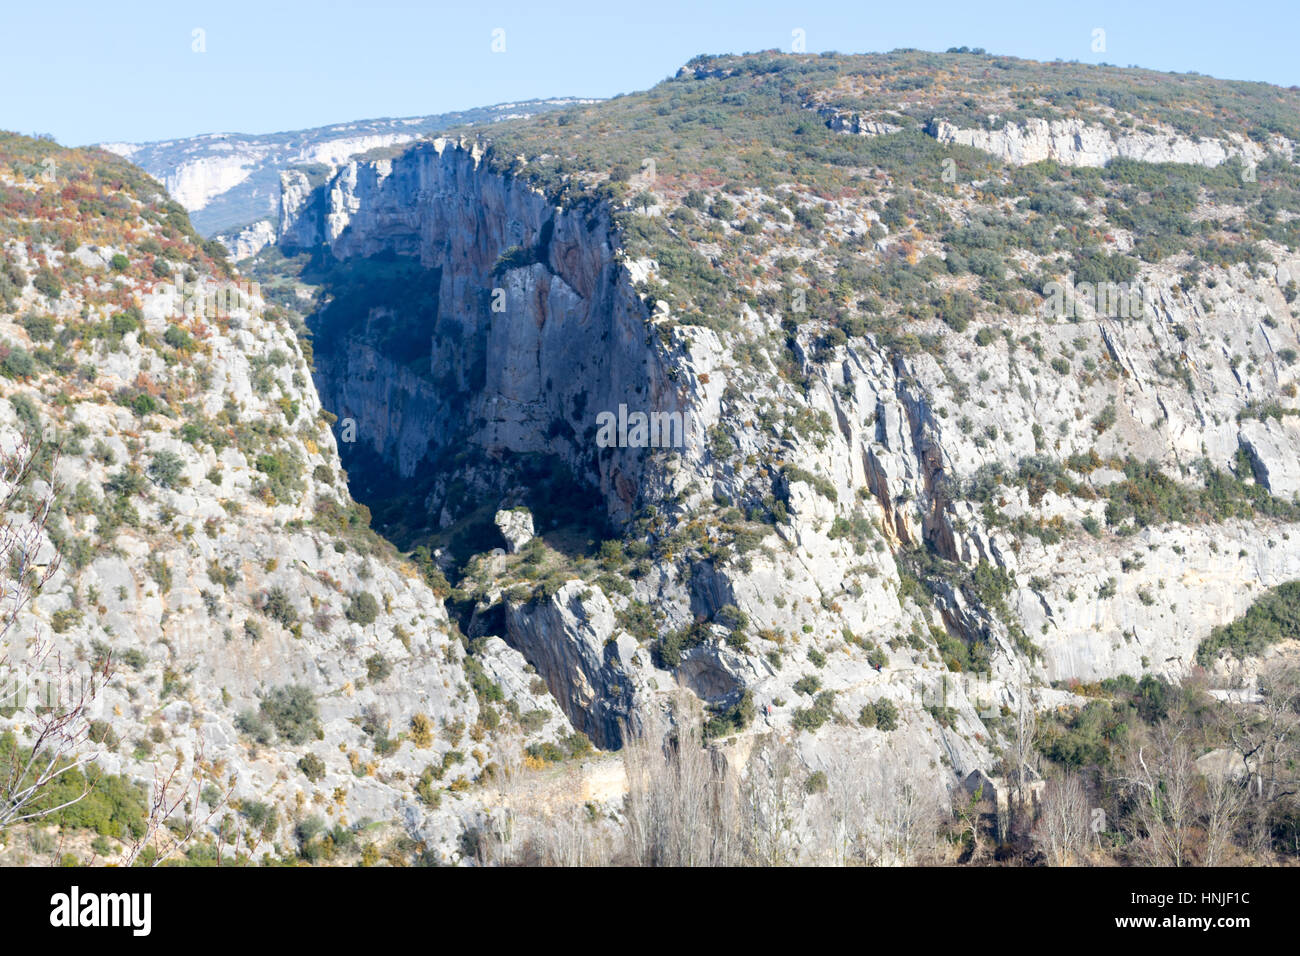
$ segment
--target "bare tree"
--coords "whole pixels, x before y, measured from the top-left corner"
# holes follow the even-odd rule
[[[811,806],[810,835],[817,858],[834,866],[845,866],[858,861],[864,856],[863,844],[868,826],[869,805],[863,781],[869,771],[859,753],[847,749],[836,751],[828,760],[826,766],[826,791],[814,798]]]
[[[207,826],[210,821],[227,803],[234,786],[232,780],[223,794],[208,805],[208,812],[200,817],[197,810],[201,799],[205,745],[203,734],[199,732],[187,773],[182,771],[186,764],[185,756],[178,749],[171,770],[164,774],[155,765],[155,774],[144,832],[128,850],[122,865],[133,866],[150,847],[155,851],[149,859],[149,866],[158,866],[188,846]]]
[[[626,825],[629,856],[633,863],[650,866],[714,866],[735,864],[736,839],[735,782],[726,765],[701,743],[699,702],[684,693],[675,699],[672,731],[664,737],[652,727],[624,745],[624,757],[627,775]]]
[[[1241,759],[1245,773],[1243,782],[1247,801],[1240,818],[1245,850],[1256,855],[1269,852],[1273,848],[1276,818],[1294,816],[1293,807],[1300,792],[1300,665],[1293,661],[1282,661],[1266,665],[1258,675],[1260,698],[1258,702],[1238,702],[1229,706],[1224,728],[1233,750]]]
[[[61,558],[56,552],[47,564],[38,563],[46,529],[57,494],[57,488],[51,483],[44,494],[33,497],[25,514],[18,509],[21,494],[33,477],[38,462],[44,455],[44,442],[38,438],[35,445],[23,434],[14,450],[0,451],[0,574],[6,575],[0,600],[0,647],[4,643],[19,615],[37,592],[58,570]],[[57,455],[52,458],[51,477],[57,462]]]
[[[1202,782],[1203,825],[1205,834],[1201,861],[1202,865],[1212,867],[1224,865],[1229,851],[1234,844],[1234,838],[1247,807],[1247,792],[1242,782],[1229,772],[1212,772],[1205,775]]]
[[[796,861],[801,850],[797,830],[797,811],[802,800],[803,776],[794,748],[789,742],[769,734],[759,742],[751,753],[740,789],[739,808],[743,859],[750,863],[763,866],[789,865]]]
[[[85,680],[71,665],[66,665],[48,642],[37,639],[28,658],[17,667],[0,660],[0,671],[11,685],[6,704],[22,715],[29,729],[24,742],[11,735],[7,743],[0,739],[0,830],[17,823],[46,817],[80,801],[89,793],[94,781],[84,770],[97,759],[97,752],[86,747],[90,731],[89,715],[99,687],[112,676],[107,660]],[[83,783],[61,803],[40,799],[64,779],[75,780],[79,774]]]
[[[1025,680],[1025,668],[1020,666],[1016,696],[1016,719],[1009,748],[1004,759],[1006,766],[1006,776],[1010,789],[1008,804],[1008,831],[1012,833],[1022,832],[1028,819],[1032,819],[1032,812],[1025,812],[1028,805],[1026,787],[1029,781],[1037,777],[1037,716]]]
[[[964,786],[952,788],[951,802],[953,819],[955,823],[958,837],[964,842],[969,839],[970,854],[968,858],[964,856],[961,862],[970,863],[979,863],[986,852],[982,839],[984,828],[982,821],[988,808],[991,807],[995,819],[998,813],[996,793],[985,793],[983,783],[973,792],[968,792]]]
[[[943,808],[931,774],[924,772],[918,756],[912,756],[884,766],[874,804],[875,837],[869,842],[873,862],[879,865],[911,866],[931,861],[937,856],[940,824]]]
[[[89,716],[99,690],[111,677],[111,662],[106,659],[84,674],[55,651],[52,641],[43,637],[23,613],[34,596],[56,574],[61,560],[56,550],[45,564],[39,563],[57,490],[53,480],[58,454],[49,456],[51,480],[43,492],[25,495],[39,462],[46,457],[44,442],[39,439],[33,444],[24,434],[14,449],[0,452],[0,572],[4,586],[0,598],[0,705],[15,712],[27,729],[22,742],[12,735],[7,745],[0,745],[0,830],[17,823],[46,817],[85,798],[94,782],[83,770],[98,756],[86,747],[90,729]],[[41,799],[57,785],[79,776],[84,785],[59,802]]]
[[[1089,833],[1089,804],[1084,786],[1076,773],[1068,772],[1048,780],[1044,786],[1041,804],[1041,813],[1033,831],[1034,842],[1039,846],[1051,866],[1068,866],[1083,856]]]
[[[1196,821],[1196,793],[1198,776],[1189,741],[1190,731],[1183,715],[1174,714],[1149,731],[1134,731],[1135,739],[1128,749],[1130,754],[1124,778],[1134,798],[1133,813],[1138,848],[1148,864],[1162,866],[1184,866],[1191,862],[1192,829]]]

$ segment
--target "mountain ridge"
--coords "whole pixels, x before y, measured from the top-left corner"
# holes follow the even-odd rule
[[[356,152],[409,141],[454,125],[474,125],[595,100],[562,97],[504,103],[452,112],[399,118],[381,117],[261,134],[224,132],[138,143],[104,143],[97,146],[133,161],[161,180],[175,199],[191,213],[196,227],[207,236],[237,231],[274,215],[280,170],[293,166],[337,162]]]

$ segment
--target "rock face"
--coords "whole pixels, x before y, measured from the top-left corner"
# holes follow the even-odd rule
[[[1257,484],[1286,499],[1296,492],[1296,434],[1289,421],[1251,419],[1252,402],[1278,388],[1281,368],[1230,363],[1230,354],[1278,354],[1297,345],[1295,322],[1264,324],[1260,316],[1289,313],[1280,293],[1292,273],[1226,269],[1212,289],[1181,290],[1172,268],[1145,271],[1148,309],[1137,322],[1099,316],[1082,324],[1036,324],[1044,348],[1096,352],[1123,375],[1073,378],[1026,366],[1001,335],[953,365],[925,352],[906,359],[868,335],[817,359],[798,351],[807,378],[800,391],[750,375],[711,329],[671,324],[667,310],[646,308],[641,298],[660,281],[654,261],[623,261],[607,208],[554,208],[522,178],[495,173],[472,144],[435,139],[391,160],[347,161],[316,187],[298,172],[283,175],[281,246],[324,249],[341,264],[395,257],[418,262],[435,303],[428,320],[429,361],[405,362],[373,346],[374,327],[412,320],[400,305],[375,302],[356,331],[317,348],[317,380],[327,407],[357,422],[357,443],[405,477],[436,468],[444,442],[499,454],[554,453],[594,487],[617,523],[649,504],[685,518],[712,502],[754,502],[764,478],[752,462],[798,462],[770,482],[786,513],[742,563],[654,564],[625,597],[572,580],[547,597],[487,599],[474,619],[474,634],[499,635],[539,672],[571,722],[604,747],[615,747],[679,684],[720,714],[751,700],[766,731],[801,727],[812,698],[796,686],[810,668],[846,715],[882,698],[896,702],[906,727],[962,775],[991,761],[981,718],[1021,702],[1028,668],[1037,704],[1059,699],[1044,684],[1150,672],[1178,679],[1211,628],[1242,613],[1261,590],[1300,574],[1300,527],[1265,520],[1213,529],[1171,527],[1125,544],[1150,554],[1142,564],[1079,532],[1051,544],[1012,535],[966,499],[965,485],[986,466],[1034,457],[1047,433],[1057,456],[1137,450],[1174,471],[1201,457],[1229,471],[1248,458]],[[1072,121],[1009,126],[993,134],[936,123],[932,136],[989,150],[1010,163],[1104,164],[1115,158],[1208,165],[1263,156],[1255,143],[1140,134],[1116,138],[1102,127]],[[736,447],[726,461],[705,441],[663,459],[635,449],[594,449],[594,415],[621,405],[683,414],[701,434],[723,428]],[[932,583],[934,616],[900,591],[918,548],[967,568],[995,567],[1009,584],[1001,612],[966,584]],[[988,680],[956,679],[900,636],[918,629],[990,646]],[[1003,488],[1005,514],[1072,524],[1103,516],[1104,502]],[[622,617],[637,601],[656,609],[660,631],[692,634],[668,668],[628,634]],[[1196,361],[1196,392],[1162,370],[1171,331],[1225,347]],[[824,422],[820,431],[775,442],[752,425],[768,402]],[[781,317],[741,308],[740,333],[760,341],[775,334]],[[870,136],[893,131],[836,115],[836,128]],[[865,636],[880,657],[828,638],[841,633]],[[515,552],[514,512],[502,511],[496,522]],[[1092,415],[1110,405],[1119,424],[1099,431]],[[718,625],[731,608],[749,621],[740,631]],[[1101,469],[1085,479],[1101,490],[1109,476]],[[962,393],[996,400],[958,405]],[[770,653],[797,662],[779,670]],[[1026,639],[1041,653],[1027,662]],[[936,705],[951,719],[931,721]]]
[[[494,518],[494,522],[506,542],[508,553],[516,553],[534,537],[534,531],[532,515],[526,510],[516,509],[498,511]]]
[[[587,734],[597,746],[608,749],[620,748],[627,734],[639,731],[648,701],[646,686],[653,672],[647,652],[625,633],[619,633],[613,609],[603,594],[575,581],[566,583],[551,598],[523,605],[507,601],[505,608],[505,633],[510,646],[517,648],[547,683],[551,692],[575,727]]]
[[[961,129],[943,119],[936,119],[926,126],[926,132],[941,142],[969,146],[994,154],[1004,161],[1019,165],[1051,160],[1070,166],[1103,166],[1117,158],[1156,163],[1181,163],[1214,167],[1235,156],[1245,164],[1257,163],[1267,155],[1267,151],[1244,137],[1233,135],[1225,139],[1193,139],[1174,132],[1122,132],[1117,134],[1103,126],[1076,119],[1049,120],[1032,117],[1021,124],[1009,122],[999,129]]]
[[[269,220],[260,220],[232,234],[219,235],[216,237],[228,250],[232,259],[238,261],[252,257],[264,248],[276,241],[276,229]]]
[[[537,124],[537,151],[508,160],[464,138],[419,143],[399,154],[281,172],[277,242],[284,253],[308,252],[323,279],[313,314],[314,376],[285,321],[254,315],[187,329],[211,350],[189,366],[164,349],[176,303],[147,307],[144,330],[95,356],[106,389],[72,415],[144,475],[154,453],[175,450],[189,483],[140,496],[149,535],[128,524],[84,568],[114,633],[132,635],[163,673],[132,683],[119,703],[135,722],[201,720],[229,760],[279,801],[329,799],[293,774],[305,748],[327,752],[325,785],[348,785],[346,812],[391,818],[450,858],[453,835],[486,807],[453,780],[484,781],[507,744],[494,728],[524,731],[530,759],[581,732],[608,749],[659,723],[680,690],[697,696],[726,759],[741,763],[759,735],[792,738],[808,768],[845,767],[880,782],[906,757],[936,790],[992,770],[1007,739],[1006,714],[1080,703],[1071,684],[1125,675],[1186,676],[1213,627],[1238,617],[1267,588],[1300,577],[1297,263],[1281,214],[1247,246],[1230,241],[1242,213],[1198,192],[1158,212],[1192,233],[1218,236],[1204,259],[1139,244],[1141,223],[1109,205],[1150,196],[1102,177],[1036,177],[992,165],[989,179],[949,182],[926,198],[903,166],[942,152],[918,135],[898,159],[889,143],[836,140],[835,148],[880,162],[869,176],[817,167],[834,190],[743,175],[715,190],[709,172],[634,179],[654,200],[629,197],[608,170],[582,170],[549,150],[564,123]],[[932,137],[987,150],[1000,162],[1096,166],[1118,159],[1208,165],[1263,159],[1262,147],[1230,135],[1198,141],[1167,132],[1117,132],[1080,118],[968,131],[936,120]],[[320,699],[323,742],[254,752],[238,710],[292,681]],[[1143,295],[1136,311],[1116,316],[1088,297],[1066,317],[1040,305],[1040,278],[1129,268]],[[357,494],[416,532],[411,565],[362,534],[339,464]],[[681,442],[598,441],[602,414],[678,416]],[[715,108],[720,85],[757,83],[773,65],[685,69],[669,92],[699,83]],[[37,602],[41,622],[80,608],[74,643],[104,638],[69,580]],[[592,522],[524,518],[531,480]],[[889,137],[893,125],[853,110],[823,114],[833,130]],[[99,282],[115,247],[106,239],[67,253]],[[92,487],[137,487],[87,450]],[[178,416],[149,415],[152,383]],[[412,738],[425,711],[437,724],[424,745]],[[73,521],[81,532],[110,512],[90,508]],[[10,254],[28,272],[38,266],[16,242]],[[930,73],[888,93],[929,90]],[[1037,182],[1043,195],[1020,196],[1016,179]],[[21,342],[26,327],[8,321],[1,331]],[[5,423],[31,412],[10,400]],[[84,302],[57,305],[69,322]]]
[[[380,300],[348,331],[333,333],[317,349],[317,383],[332,411],[356,422],[356,442],[404,478],[467,442],[492,459],[508,454],[551,454],[597,486],[612,516],[627,518],[655,480],[640,449],[595,447],[597,415],[620,408],[684,413],[680,386],[668,377],[669,357],[662,348],[647,347],[645,305],[631,287],[628,268],[617,258],[608,220],[599,209],[558,209],[521,179],[507,179],[486,169],[480,152],[459,143],[440,140],[415,146],[398,160],[349,161],[314,191],[295,174],[286,174],[280,244],[286,248],[326,248],[336,261],[353,262],[394,255],[419,264],[430,304],[417,335],[428,356],[384,354],[369,331],[377,320],[409,321]],[[327,308],[314,322],[326,325],[333,320]],[[703,453],[699,442],[683,454],[697,458]]]
[[[533,739],[571,734],[572,727],[545,691],[535,692],[525,659],[504,646],[484,651],[478,695],[468,689],[466,651],[438,596],[394,550],[367,530],[347,490],[334,442],[297,336],[260,298],[212,297],[231,284],[188,238],[162,226],[161,199],[143,195],[131,226],[137,242],[168,242],[200,280],[184,290],[158,280],[136,245],[114,245],[108,233],[90,233],[76,251],[36,246],[51,268],[72,267],[54,304],[26,282],[12,312],[0,310],[0,340],[37,348],[17,315],[44,314],[63,337],[68,360],[94,371],[66,379],[49,367],[34,367],[24,381],[7,379],[0,402],[0,451],[9,454],[31,433],[68,436],[53,472],[29,489],[39,496],[52,483],[77,500],[52,518],[37,544],[44,561],[59,552],[64,561],[0,641],[0,675],[6,686],[36,640],[74,665],[73,679],[89,681],[92,661],[111,660],[112,677],[96,697],[89,717],[112,725],[114,737],[96,748],[100,769],[148,784],[180,755],[183,775],[202,757],[198,778],[230,798],[203,797],[201,804],[245,828],[240,806],[263,805],[276,813],[260,835],[246,831],[259,856],[293,846],[293,827],[308,809],[346,827],[365,819],[421,835],[433,859],[457,860],[460,834],[482,814],[482,794],[416,792],[424,769],[435,764],[447,777],[436,789],[477,778],[503,751],[485,729],[505,706],[538,714]],[[310,702],[302,734],[268,725],[264,702],[294,687]],[[5,160],[0,186],[32,191],[53,211],[75,185],[11,180]],[[128,307],[97,292],[118,249],[131,263],[114,281]],[[5,262],[35,275],[36,263],[25,242],[0,244]],[[34,713],[7,701],[0,730],[26,733]],[[102,352],[87,331],[98,324],[118,330]],[[76,170],[80,153],[57,154],[58,167]]]
[[[837,109],[832,107],[818,109],[819,114],[825,119],[829,128],[838,132],[864,136],[880,136],[898,132],[902,126],[868,118],[857,112]]]
[[[1126,474],[1100,467],[1080,472],[1078,495],[1001,483],[994,495],[998,521],[972,495],[989,468],[1035,459],[1135,455],[1178,474],[1197,462],[1237,473],[1284,500],[1295,494],[1298,439],[1289,419],[1258,419],[1250,410],[1290,380],[1282,362],[1236,363],[1232,355],[1284,355],[1300,345],[1284,292],[1292,267],[1223,268],[1212,284],[1188,291],[1168,264],[1144,268],[1145,310],[1127,320],[1091,313],[1068,323],[1032,316],[1035,349],[1088,356],[1109,370],[1075,378],[1029,360],[993,320],[978,347],[959,342],[960,363],[923,350],[906,356],[871,334],[814,353],[812,339],[791,342],[801,386],[758,374],[732,351],[735,342],[780,339],[782,316],[742,306],[731,336],[674,322],[666,305],[643,302],[664,284],[657,262],[625,259],[607,207],[555,208],[521,176],[495,171],[474,145],[440,139],[391,160],[347,161],[318,186],[293,171],[284,175],[280,243],[285,249],[320,248],[344,265],[394,257],[418,264],[436,306],[419,315],[430,361],[405,362],[375,346],[375,329],[416,321],[399,303],[373,302],[361,323],[318,348],[317,380],[327,407],[357,423],[357,444],[405,477],[437,471],[447,443],[497,456],[533,451],[558,456],[597,491],[611,519],[623,523],[649,504],[671,528],[712,507],[766,508],[780,500],[783,516],[758,530],[743,558],[654,562],[620,594],[575,579],[524,600],[492,587],[474,615],[474,635],[500,637],[540,673],[570,721],[602,746],[615,746],[661,707],[665,692],[685,686],[721,718],[752,707],[759,730],[786,733],[817,724],[817,703],[806,677],[846,716],[884,699],[895,703],[909,738],[961,776],[993,761],[985,719],[1005,708],[1070,701],[1048,684],[1128,674],[1184,675],[1209,629],[1242,613],[1263,589],[1300,574],[1300,526],[1264,517],[1208,528],[1176,524],[1130,539],[1094,538],[1080,529],[1106,515],[1105,488]],[[1197,142],[1171,133],[1119,135],[1081,121],[1034,122],[993,132],[932,124],[931,136],[988,150],[1008,162],[1102,165],[1116,158],[1215,165],[1235,156],[1254,163],[1263,149],[1233,137]],[[595,415],[621,405],[682,415],[708,438],[667,456],[594,445]],[[988,675],[976,681],[943,667],[920,635],[988,647]],[[638,607],[654,608],[657,636],[674,635],[671,660],[630,636],[629,621]],[[930,581],[921,602],[905,583],[928,573],[916,563],[925,552],[977,577]],[[1196,342],[1191,382],[1169,373],[1172,342]],[[819,424],[799,432],[757,426],[772,406]],[[832,110],[833,129],[884,136],[895,129]],[[1013,522],[1049,522],[1066,532],[1038,537],[1010,531]],[[816,763],[829,737],[799,737],[806,759]],[[436,487],[431,498],[447,526],[456,520]],[[973,581],[994,574],[1000,597]]]

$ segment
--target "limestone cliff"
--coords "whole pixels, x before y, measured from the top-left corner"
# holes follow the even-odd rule
[[[280,243],[286,251],[311,250],[334,268],[390,259],[418,264],[430,300],[414,313],[391,296],[367,302],[345,328],[330,322],[348,283],[331,290],[311,324],[317,331],[317,378],[326,406],[356,423],[356,475],[375,459],[406,480],[441,474],[421,503],[429,531],[453,531],[472,508],[514,503],[525,490],[512,481],[495,485],[475,461],[541,452],[561,459],[597,492],[616,528],[646,557],[624,586],[593,585],[579,561],[567,584],[531,588],[536,576],[512,557],[461,570],[475,599],[473,634],[501,636],[543,676],[573,723],[603,746],[616,746],[674,684],[692,689],[722,719],[763,729],[822,729],[798,736],[815,765],[825,746],[878,753],[876,731],[852,732],[844,721],[881,698],[898,702],[906,732],[958,774],[991,764],[999,745],[996,714],[1068,701],[1071,682],[1145,672],[1176,680],[1194,667],[1199,643],[1263,592],[1298,573],[1292,367],[1300,343],[1289,292],[1294,250],[1267,239],[1263,261],[1218,265],[1187,279],[1185,259],[1139,263],[1127,281],[1144,297],[1131,317],[1084,299],[1068,317],[1053,313],[1031,286],[1032,306],[910,309],[908,332],[930,345],[905,347],[886,326],[828,336],[821,312],[807,319],[789,305],[791,291],[928,256],[960,277],[959,261],[919,214],[889,215],[910,194],[890,185],[827,201],[789,183],[740,184],[698,201],[685,185],[638,179],[651,197],[557,199],[549,151],[513,156],[528,130],[485,151],[482,141],[436,140],[391,159],[346,162],[315,188],[297,173],[283,177]],[[927,130],[935,168],[950,143],[984,150],[1010,165],[1104,166],[1116,159],[1213,168],[1235,156],[1242,163],[1290,162],[1282,139],[1265,148],[1234,131],[1201,140],[1158,128],[1119,135],[1082,118],[970,131],[936,119]],[[754,293],[729,304],[729,315],[686,319],[691,306],[681,252],[665,267],[626,231],[658,229],[719,268],[751,263]],[[693,439],[677,455],[594,443],[596,415],[620,405],[660,412],[682,412]],[[957,238],[999,215],[1017,215],[1016,197],[989,200],[986,183],[960,183],[939,203]],[[1189,505],[1200,516],[1137,521],[1136,488],[1198,486],[1203,479],[1230,503]],[[822,106],[830,133],[857,132],[880,156],[912,132],[867,114]],[[1115,208],[1095,198],[1060,207],[1125,257],[1143,237],[1107,219]],[[734,79],[739,86],[747,67],[686,70],[668,85],[680,96]],[[1025,253],[1018,275],[1071,267],[1059,254]],[[385,353],[391,328],[413,329],[414,353]],[[453,502],[448,486],[468,476],[478,491]],[[930,279],[960,298],[966,280]],[[1204,198],[1196,217],[1230,214]],[[797,262],[809,279],[781,280]],[[1283,411],[1259,414],[1282,395]]]

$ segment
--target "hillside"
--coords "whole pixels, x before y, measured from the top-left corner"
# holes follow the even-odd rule
[[[63,814],[107,839],[93,854],[101,862],[113,862],[144,834],[154,768],[179,767],[188,818],[210,823],[189,853],[210,860],[220,832],[231,857],[330,852],[357,825],[380,824],[337,850],[356,858],[365,843],[404,862],[427,852],[436,860],[451,854],[480,803],[458,795],[500,757],[493,739],[504,717],[516,727],[504,750],[515,760],[527,739],[573,734],[559,710],[531,693],[523,659],[498,643],[466,666],[462,641],[419,572],[367,528],[368,511],[351,499],[309,371],[309,355],[283,310],[269,306],[195,235],[183,211],[141,170],[105,152],[70,150],[7,134],[0,141],[4,314],[0,316],[0,447],[10,454],[25,436],[38,447],[32,470],[21,475],[13,513],[30,516],[51,500],[48,522],[33,544],[32,561],[58,567],[3,637],[5,687],[20,679],[30,649],[45,647],[47,658],[75,662],[65,680],[92,679],[97,669],[112,672],[77,731],[108,781],[120,780],[121,797],[106,809],[91,801]],[[40,697],[31,689],[4,700],[0,734],[40,726]],[[6,862],[21,862],[25,847],[9,845]]]
[[[259,267],[316,291],[317,382],[327,405],[356,422],[356,444],[342,447],[355,489],[399,545],[449,549],[465,625],[502,636],[539,668],[575,723],[603,745],[615,737],[603,714],[652,711],[666,671],[706,702],[717,735],[792,734],[808,767],[849,760],[858,776],[887,772],[901,740],[960,779],[1004,760],[1021,710],[1080,705],[1073,688],[1133,679],[1177,683],[1209,663],[1220,688],[1254,678],[1257,666],[1199,650],[1212,631],[1300,573],[1296,409],[1297,92],[1196,77],[962,54],[703,57],[648,92],[444,138],[343,164],[320,185],[286,175],[279,249]],[[570,564],[561,574],[516,565],[506,582],[482,552],[495,545],[489,516],[504,503],[531,507]],[[686,440],[671,450],[597,441],[599,415],[620,409],[683,416]],[[556,659],[555,641],[587,647],[591,627],[599,640],[634,634],[648,653],[604,662]],[[854,724],[886,700],[905,730],[884,735]],[[553,502],[595,495],[603,514],[557,515]],[[566,576],[588,582],[580,613]],[[580,685],[619,678],[607,693],[575,690]],[[537,476],[574,476],[561,493]]]
[[[144,644],[162,679],[127,684],[125,739],[152,720],[208,725],[243,782],[272,780],[285,825],[276,855],[317,853],[303,823],[377,820],[425,847],[405,858],[490,862],[779,863],[991,862],[1066,863],[1287,862],[1294,854],[1300,504],[1300,304],[1300,91],[1201,77],[963,53],[701,56],[651,90],[425,137],[282,175],[275,240],[248,267],[263,306],[231,319],[177,321],[175,304],[145,286],[177,263],[212,277],[222,270],[147,178],[57,188],[38,179],[40,144],[16,139],[4,200],[12,292],[0,334],[18,360],[12,422],[55,423],[75,441],[83,404],[101,409],[57,466],[88,485],[84,505],[61,504],[51,544],[70,555],[86,537],[85,572],[47,583],[30,618],[79,646]],[[1105,808],[1107,834],[1062,845],[1023,801]],[[319,710],[320,746],[268,731],[289,687],[303,685]],[[126,191],[121,226],[102,234],[94,203]],[[103,597],[129,574],[140,594],[127,613]],[[1191,795],[1174,820],[1147,793]],[[90,341],[112,359],[82,382]]]

